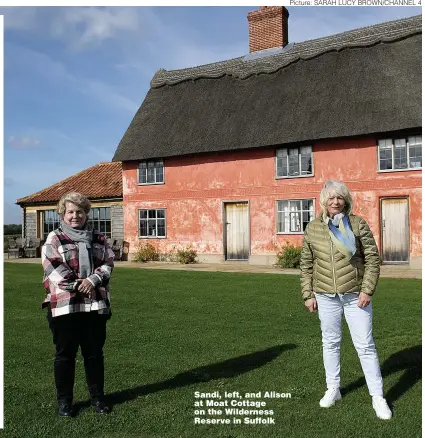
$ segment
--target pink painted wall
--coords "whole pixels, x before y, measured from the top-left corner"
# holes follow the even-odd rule
[[[130,243],[130,253],[134,252],[139,241],[138,234],[138,209],[153,208],[167,208],[167,239],[143,239],[153,244],[161,251],[168,251],[192,243],[199,253],[223,255],[223,201],[249,201],[250,214],[251,255],[274,254],[278,246],[288,242],[301,245],[302,235],[276,235],[276,201],[282,199],[314,198],[317,215],[320,211],[319,194],[325,180],[332,179],[343,181],[350,189],[355,203],[354,212],[367,220],[380,247],[380,198],[403,196],[409,198],[410,234],[410,256],[421,256],[421,206],[422,202],[421,187],[421,170],[377,173],[377,150],[375,138],[360,138],[318,142],[313,144],[314,176],[301,178],[275,179],[275,149],[270,148],[233,152],[223,152],[165,159],[165,185],[137,185],[137,162],[123,162],[123,199],[125,240]]]

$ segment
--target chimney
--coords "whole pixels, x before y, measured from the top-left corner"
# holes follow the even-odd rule
[[[260,6],[259,10],[248,13],[249,31],[249,39],[250,53],[267,49],[281,47],[285,47],[288,43],[288,20],[289,14],[286,8],[282,6]]]

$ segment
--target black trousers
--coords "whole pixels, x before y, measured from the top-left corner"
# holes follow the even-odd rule
[[[81,312],[64,315],[53,318],[49,309],[47,316],[50,328],[53,334],[53,341],[56,346],[56,353],[54,361],[54,373],[58,403],[72,403],[75,374],[75,360],[79,345],[83,356],[86,379],[92,401],[102,400],[104,395],[104,367],[103,348],[106,337],[106,324],[108,317],[94,312]]]

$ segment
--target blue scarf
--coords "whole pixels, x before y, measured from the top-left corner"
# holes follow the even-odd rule
[[[333,242],[337,248],[343,255],[349,259],[353,257],[356,252],[356,248],[355,237],[351,228],[351,225],[348,219],[348,217],[342,214],[338,214],[340,215],[335,215],[334,219],[327,218],[330,236]],[[339,225],[339,228],[338,228],[334,225]]]

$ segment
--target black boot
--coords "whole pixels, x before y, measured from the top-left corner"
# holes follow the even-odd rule
[[[58,411],[58,415],[61,417],[73,417],[74,415],[73,409],[72,408],[72,404],[68,403],[59,403]]]
[[[110,412],[110,408],[107,406],[103,400],[93,400],[92,402],[92,406],[94,407],[97,414],[107,414]]]

